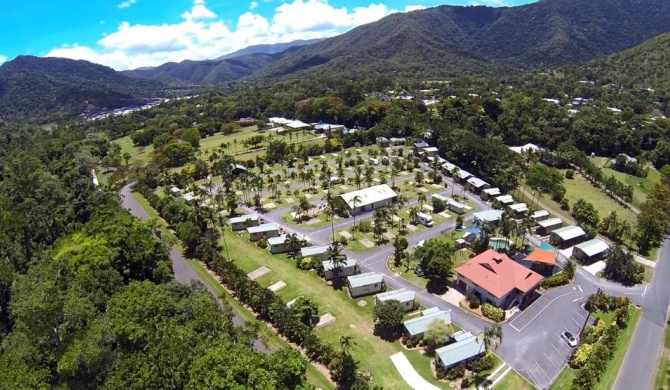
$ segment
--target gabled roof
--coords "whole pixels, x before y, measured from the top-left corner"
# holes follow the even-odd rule
[[[347,259],[341,266],[342,269],[351,268],[349,267],[354,267],[357,265],[357,261],[353,259]],[[329,260],[321,262],[324,269],[324,271],[329,271],[334,269],[333,262]]]
[[[513,199],[512,195],[503,195],[496,197],[495,200],[501,203],[506,204],[515,202],[514,201],[514,197]]]
[[[485,352],[486,348],[483,340],[479,340],[476,336],[472,335],[460,341],[459,341],[437,349],[435,353],[445,366],[449,366],[474,357]]]
[[[385,184],[378,185],[359,190],[353,191],[340,195],[343,200],[347,203],[350,208],[354,209],[353,200],[356,196],[360,196],[360,202],[356,204],[356,207],[360,207],[396,197],[398,194]]]
[[[484,189],[483,192],[491,196],[497,196],[501,194],[501,192],[499,188],[497,187],[492,188]]]
[[[268,223],[266,224],[260,224],[262,225],[247,228],[247,232],[251,234],[255,233],[259,233],[277,230],[279,230],[280,226],[278,224],[274,223]]]
[[[525,203],[518,203],[516,204],[508,205],[509,209],[513,210],[517,212],[521,212],[529,210],[528,209],[528,205]]]
[[[502,216],[503,212],[499,210],[488,210],[484,211],[478,212],[473,213],[474,216],[476,220],[479,220],[483,222],[496,222],[500,220]]]
[[[542,263],[551,265],[555,265],[557,257],[557,252],[553,251],[536,248],[536,249],[527,256],[524,260],[536,263]]]
[[[499,253],[491,248],[454,269],[455,272],[471,281],[492,295],[498,298],[502,298],[510,292],[515,289],[525,293],[531,290],[544,278],[537,273],[526,268],[508,257],[507,255]]]
[[[461,179],[466,179],[474,175],[462,169],[461,168],[457,174]]]
[[[415,144],[414,142],[414,146],[418,148],[425,148],[429,146],[426,142],[422,140],[418,140]]]
[[[461,330],[460,331],[454,332],[451,337],[457,342],[460,341],[465,340],[473,336],[472,332]]]
[[[299,120],[294,120],[284,124],[286,125],[286,126],[294,129],[305,128],[311,127],[311,125],[303,122]]]
[[[259,219],[259,215],[255,214],[246,214],[248,215],[237,216],[239,217],[230,218],[229,221],[230,224],[241,223],[248,221],[246,220],[250,220],[254,221]]]
[[[356,275],[348,276],[347,279],[350,286],[352,288],[360,287],[383,282],[383,274],[374,272],[367,272],[369,273],[364,273]]]
[[[480,188],[486,185],[489,185],[489,183],[488,183],[483,180],[476,177],[470,177],[467,182],[476,188]]]
[[[538,222],[538,225],[544,228],[560,225],[563,223],[562,219],[558,218],[552,218],[541,221]]]
[[[578,226],[569,226],[558,229],[551,233],[554,234],[561,238],[564,241],[572,239],[583,236],[586,236],[586,234],[582,228]]]
[[[314,256],[322,254],[326,252],[330,246],[328,245],[324,245],[326,246],[313,246],[301,248],[301,256],[303,257],[307,257]]]
[[[413,336],[425,333],[431,323],[437,320],[441,320],[446,324],[452,324],[451,315],[451,310],[443,311],[436,307],[429,309],[423,311],[421,316],[416,318],[411,319],[404,322],[404,326],[410,336]]]
[[[442,163],[442,168],[446,169],[449,173],[450,172],[454,170],[454,168],[458,168],[457,166],[447,161],[443,165]]]
[[[583,253],[590,257],[603,253],[609,249],[609,245],[601,239],[595,238],[594,239],[584,242],[575,246],[575,248],[579,248]]]
[[[531,217],[534,218],[538,218],[546,216],[549,216],[549,212],[545,210],[538,210],[533,213]]]
[[[396,300],[402,303],[405,302],[413,301],[415,297],[415,292],[404,288],[402,288],[397,290],[393,290],[382,293],[376,295],[377,300],[383,302],[391,300]]]

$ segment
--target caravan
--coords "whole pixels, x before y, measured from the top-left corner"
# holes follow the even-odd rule
[[[429,215],[421,212],[417,212],[416,218],[415,222],[419,223],[427,227],[432,227],[434,224],[432,216]]]

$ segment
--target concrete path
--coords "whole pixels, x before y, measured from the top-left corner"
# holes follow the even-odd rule
[[[415,390],[440,390],[440,388],[433,385],[427,381],[417,372],[403,353],[400,352],[390,356],[391,359],[396,368],[409,387]]]

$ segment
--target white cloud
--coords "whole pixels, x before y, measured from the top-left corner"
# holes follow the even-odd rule
[[[123,9],[128,8],[135,4],[138,1],[136,0],[126,0],[116,6],[120,9]]]
[[[426,7],[422,5],[406,5],[404,11],[405,12],[410,12],[412,11],[426,9]]]
[[[155,25],[133,24],[129,22],[122,22],[115,31],[103,36],[95,46],[65,45],[50,51],[46,56],[82,59],[110,66],[116,69],[130,69],[147,66],[156,66],[166,62],[179,62],[187,59],[194,60],[211,59],[250,45],[279,43],[300,39],[325,38],[339,34],[357,26],[375,21],[389,14],[397,11],[380,4],[373,3],[351,9],[334,7],[325,0],[296,0],[276,6],[274,15],[270,18],[248,11],[238,17],[235,25],[228,26],[205,6],[205,0],[194,0],[192,10],[180,14],[183,20],[179,23]],[[405,11],[419,9],[420,6],[407,6]]]
[[[252,10],[256,9],[258,7],[258,3],[256,1],[252,1],[250,4],[249,9]]]
[[[6,62],[7,62],[8,58],[6,56],[2,55],[0,55],[0,64],[2,64]]]

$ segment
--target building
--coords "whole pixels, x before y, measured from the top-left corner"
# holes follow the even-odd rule
[[[435,199],[439,200],[445,203],[445,204],[448,203],[449,199],[449,198],[439,194],[431,194],[430,197],[431,201]]]
[[[514,203],[514,198],[511,196],[513,195],[503,195],[495,198],[495,202],[499,203],[502,206],[506,206],[510,205]]]
[[[235,231],[244,230],[250,227],[259,226],[260,222],[259,215],[255,214],[249,214],[247,215],[243,215],[238,217],[230,218],[228,222],[234,232]]]
[[[383,274],[372,272],[365,273],[356,275],[348,276],[347,279],[350,295],[353,297],[378,293],[382,291],[384,282],[383,279]]]
[[[290,237],[286,234],[275,237],[268,238],[268,242],[270,250],[272,254],[284,253],[289,252],[289,247],[286,243],[287,238]],[[299,246],[302,247],[304,241],[306,241],[306,237],[302,235],[296,234],[300,242]]]
[[[455,178],[462,180],[460,181],[465,181],[471,177],[473,177],[473,175],[467,171],[463,170],[464,169],[459,169],[459,170],[456,174]]]
[[[231,171],[234,177],[244,173],[248,173],[248,169],[244,166],[240,164],[234,163],[235,164],[231,164]]]
[[[534,144],[530,143],[529,143],[522,146],[510,147],[508,148],[513,151],[520,154],[526,152],[535,152],[540,150],[540,147]]]
[[[415,309],[414,303],[415,299],[415,292],[402,287],[401,289],[380,293],[376,295],[376,300],[377,304],[388,301],[395,300],[401,303],[401,304],[407,312]]]
[[[391,189],[388,185],[383,184],[363,189],[350,192],[339,196],[347,206],[350,214],[358,214],[362,212],[386,206],[396,201],[397,196],[396,192]],[[358,202],[354,202],[357,198]]]
[[[449,210],[453,212],[459,214],[464,214],[467,206],[464,204],[452,199],[449,199],[447,203]]]
[[[423,153],[423,149],[424,149],[430,146],[423,140],[418,140],[413,146],[413,152],[414,156],[420,157]]]
[[[304,130],[309,129],[313,126],[311,125],[303,122],[299,120],[294,120],[292,121],[288,121],[290,122],[284,124],[285,127],[291,130]]]
[[[194,194],[191,192],[190,192],[183,195],[182,198],[185,202],[186,204],[191,205],[192,205],[196,198]]]
[[[457,332],[452,335],[452,338],[457,341],[435,350],[436,364],[437,364],[445,368],[449,368],[459,364],[471,361],[482,355],[487,351],[483,339],[481,340],[476,336],[469,332],[462,332]]]
[[[555,230],[560,229],[563,225],[563,220],[559,218],[549,218],[551,219],[546,219],[538,222],[538,226],[536,230],[537,234],[544,236],[548,235]]]
[[[482,197],[484,200],[491,199],[493,198],[501,195],[501,190],[497,187],[493,187],[495,188],[487,188],[482,191]]]
[[[443,164],[442,165],[442,169],[443,173],[447,174],[451,176],[453,171],[456,169],[461,170],[457,166],[447,161]]]
[[[438,148],[436,147],[427,147],[423,149],[423,158],[432,157],[434,157],[438,155]]]
[[[330,247],[328,244],[324,246],[310,246],[301,248],[300,253],[302,258],[313,257],[317,257],[321,261],[327,261],[327,252]]]
[[[481,223],[488,222],[494,224],[498,223],[502,216],[503,212],[499,210],[488,210],[484,211],[478,212],[473,213],[474,218],[476,223]]]
[[[335,131],[339,131],[344,130],[345,126],[337,124],[333,124],[318,122],[320,123],[313,124],[313,127],[317,133],[330,132]]]
[[[177,187],[172,187],[170,190],[170,194],[175,197],[177,197],[181,196],[181,189]]]
[[[388,148],[391,146],[390,141],[388,138],[384,137],[377,137],[376,140],[376,145],[381,148],[386,149],[384,148]]]
[[[529,211],[528,207],[526,203],[516,203],[518,204],[513,204],[508,206],[508,210],[511,212],[514,217],[522,217]]]
[[[353,259],[348,259],[340,266],[339,277],[341,278],[350,276],[355,274],[356,267],[357,265],[357,261]],[[328,260],[322,262],[324,279],[330,280],[335,277],[334,266],[332,261]]]
[[[255,242],[259,240],[263,237],[267,239],[279,236],[279,232],[280,226],[275,223],[269,223],[247,228],[247,232],[249,233],[249,241]]]
[[[548,211],[544,210],[538,210],[531,215],[531,217],[534,221],[539,222],[548,219],[550,215]]]
[[[476,177],[470,177],[467,181],[467,186],[470,191],[479,194],[484,190],[489,188],[490,184],[481,179],[480,179]]]
[[[391,146],[403,146],[407,143],[406,142],[405,138],[402,138],[392,137],[389,139]]]
[[[578,260],[583,263],[591,263],[596,261],[600,259],[606,255],[609,249],[609,245],[601,239],[595,238],[588,241],[579,244],[574,246],[573,251],[573,256]]]
[[[579,242],[585,238],[586,234],[582,228],[578,226],[568,226],[552,231],[550,237],[550,242],[562,248],[573,245]]]
[[[489,302],[496,306],[503,308],[508,308],[521,303],[533,293],[539,284],[544,278],[539,274],[510,259],[507,255],[499,253],[491,248],[464,263],[454,269],[457,276],[457,285],[467,291],[476,293],[480,296],[483,302]]]
[[[435,321],[441,321],[447,324],[452,324],[451,314],[451,310],[443,311],[436,307],[433,308],[427,309],[421,312],[421,316],[419,317],[408,320],[403,323],[405,336],[408,338],[420,338],[428,329],[431,323]]]

